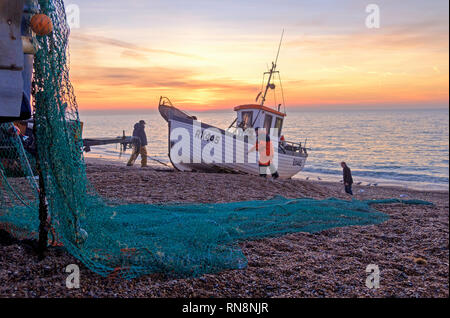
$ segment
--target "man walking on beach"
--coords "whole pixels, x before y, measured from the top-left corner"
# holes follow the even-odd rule
[[[138,141],[136,142],[138,143],[133,145],[133,151],[131,156],[127,164],[127,166],[133,166],[138,156],[141,155],[141,166],[143,167],[147,167],[147,151],[146,147],[148,144],[147,137],[145,131],[145,126],[146,124],[144,120],[139,121],[141,122],[135,124],[134,127],[133,133],[133,137],[137,137]]]
[[[350,169],[345,162],[341,162],[341,166],[343,169],[343,179],[345,188],[345,192],[348,194],[353,195],[352,188],[353,181],[352,174]]]
[[[273,162],[274,150],[272,143],[269,136],[266,132],[264,128],[257,128],[256,130],[257,140],[256,144],[248,151],[251,152],[257,150],[259,154],[259,168],[261,177],[267,177],[267,169],[269,169],[273,179],[278,179],[279,175],[275,166]]]

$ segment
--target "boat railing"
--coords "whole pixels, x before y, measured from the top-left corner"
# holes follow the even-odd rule
[[[304,146],[301,142],[284,141],[280,141],[279,143],[279,147],[282,152],[287,154],[296,155],[294,154],[301,155],[307,155],[309,149]]]
[[[162,106],[169,106],[173,107],[173,105],[169,98],[167,97],[161,96],[160,98],[159,105]]]
[[[285,154],[296,155],[307,155],[310,148],[306,148],[304,143],[300,142],[284,141],[279,140],[279,148],[281,152]],[[226,130],[229,132],[233,134],[237,134],[239,128],[241,128],[242,127],[237,127],[234,123]],[[241,136],[244,132],[243,130],[239,130]],[[274,138],[273,136],[270,137]]]

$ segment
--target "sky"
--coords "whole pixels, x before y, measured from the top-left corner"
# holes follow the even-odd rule
[[[96,110],[156,109],[160,96],[168,96],[175,105],[192,110],[230,109],[236,105],[252,103],[261,89],[262,73],[266,72],[275,58],[283,28],[285,32],[278,63],[286,105],[290,107],[336,108],[343,107],[368,108],[434,108],[449,107],[449,2],[445,0],[364,1],[288,0],[190,0],[150,0],[107,1],[73,0],[65,1],[66,5],[75,4],[80,8],[80,28],[73,28],[70,37],[71,76],[80,110]],[[366,28],[366,6],[374,2],[380,9],[380,28]],[[267,102],[268,106],[280,104],[282,100],[280,85],[277,80],[275,94],[271,91]]]

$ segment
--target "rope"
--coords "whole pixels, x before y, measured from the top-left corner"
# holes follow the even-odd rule
[[[171,167],[167,164],[155,158],[148,156],[149,159],[156,162],[161,164],[169,168],[173,168]]]
[[[281,76],[279,72],[278,74],[279,80],[280,81],[280,85],[282,96],[283,103],[284,109],[285,114],[286,112],[286,105],[285,101],[284,92],[282,84]]]

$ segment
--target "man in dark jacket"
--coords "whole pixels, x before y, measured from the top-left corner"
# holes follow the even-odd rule
[[[343,169],[343,179],[345,188],[345,192],[348,194],[353,195],[352,188],[353,181],[352,174],[350,169],[345,162],[341,162],[341,166]]]
[[[133,137],[136,137],[137,141],[133,146],[133,152],[128,162],[127,166],[132,166],[135,162],[138,156],[141,155],[141,167],[147,167],[147,151],[146,146],[148,145],[147,138],[145,131],[145,126],[146,124],[144,120],[139,121],[141,122],[134,124]]]

